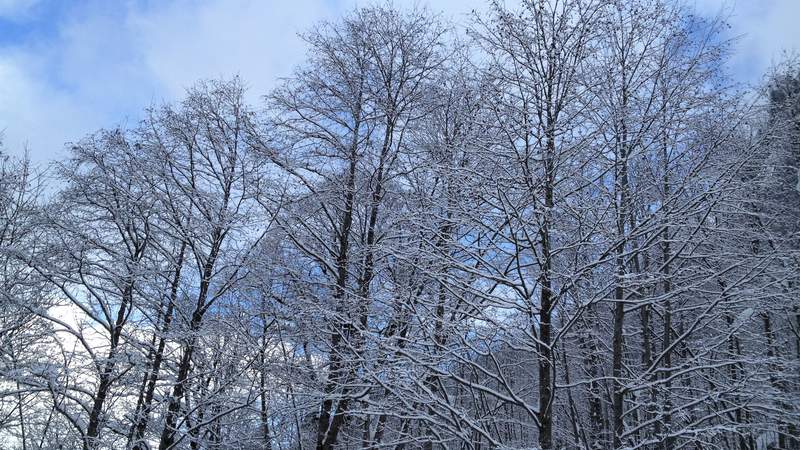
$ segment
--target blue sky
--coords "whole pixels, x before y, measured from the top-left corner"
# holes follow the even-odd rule
[[[199,78],[229,76],[238,73],[248,82],[254,102],[303,59],[304,45],[296,35],[320,20],[333,19],[363,1],[347,0],[0,0],[0,128],[4,134],[4,149],[18,155],[27,147],[34,161],[42,163],[65,155],[64,142],[74,141],[99,128],[136,123],[143,107],[180,98],[186,87]],[[757,82],[761,74],[787,50],[800,50],[800,33],[797,29],[797,19],[800,15],[800,0],[689,0],[702,15],[730,12],[731,35],[742,35],[730,71],[742,82]],[[472,9],[484,9],[485,0],[414,0],[463,23]]]

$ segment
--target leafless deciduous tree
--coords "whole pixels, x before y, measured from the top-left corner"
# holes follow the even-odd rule
[[[665,0],[523,0],[518,3],[495,1],[462,30],[421,8],[369,5],[306,32],[307,60],[252,107],[241,79],[200,81],[179,102],[153,106],[135,127],[98,131],[70,145],[70,156],[48,172],[0,154],[0,447],[18,449],[435,449],[800,449],[800,68],[791,59],[776,67],[760,90],[745,90],[728,79],[724,67],[733,43],[724,40],[722,20],[698,16],[681,3]]]

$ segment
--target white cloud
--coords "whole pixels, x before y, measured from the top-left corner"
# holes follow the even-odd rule
[[[305,45],[297,34],[309,29],[321,20],[335,19],[345,11],[365,2],[344,0],[334,6],[332,1],[308,0],[276,1],[237,0],[213,0],[201,4],[188,0],[179,0],[157,9],[133,11],[128,18],[127,25],[132,35],[136,36],[137,48],[142,51],[146,66],[163,85],[171,97],[179,97],[189,85],[199,78],[228,77],[238,73],[247,81],[253,93],[263,94],[276,85],[277,78],[289,75],[294,67],[304,60]],[[485,0],[432,0],[427,3],[433,12],[444,12],[446,17],[463,22],[469,12],[485,4]]]
[[[152,2],[88,2],[58,15],[55,33],[0,49],[0,130],[5,130],[5,148],[13,152],[21,151],[23,142],[29,142],[33,158],[40,162],[63,156],[63,145],[99,128],[135,122],[143,109],[153,103],[180,98],[186,88],[199,78],[228,77],[239,72],[249,85],[251,98],[255,100],[274,86],[278,78],[289,75],[293,67],[303,61],[305,45],[296,35],[322,19],[333,19],[354,6],[369,4],[371,0],[176,0]],[[800,0],[766,0],[757,2],[740,0],[731,19],[734,34],[745,34],[732,65],[737,74],[753,82],[779,56],[782,48],[800,47],[800,33],[796,33],[794,23],[800,15]],[[398,5],[427,4],[431,10],[462,24],[468,22],[471,10],[487,10],[485,0],[395,0]],[[47,4],[32,0],[0,0],[0,19],[19,20],[42,9]],[[696,0],[699,11],[705,14],[717,13],[727,0]]]
[[[294,65],[298,64],[303,58],[304,45],[296,35],[322,18],[331,16],[335,13],[321,2],[310,0],[297,0],[289,2],[273,2],[242,0],[233,2],[217,0],[198,5],[194,2],[180,0],[157,10],[135,11],[128,17],[127,25],[135,38],[137,47],[142,53],[145,67],[164,87],[169,96],[177,97],[198,78],[229,77],[238,73],[249,83],[252,91],[263,93],[273,86],[276,78],[288,75]]]
[[[63,142],[77,140],[96,129],[138,120],[141,111],[150,104],[180,98],[187,87],[200,78],[230,77],[239,72],[250,86],[253,99],[267,92],[279,77],[289,75],[292,67],[302,61],[304,46],[296,34],[323,18],[335,16],[338,12],[318,1],[269,2],[250,0],[229,1],[219,0],[204,1],[180,0],[171,3],[159,2],[148,5],[128,2],[123,9],[111,9],[108,4],[97,3],[63,20],[58,26],[57,39],[28,43],[17,48],[0,49],[0,130],[5,130],[4,143],[8,152],[19,153],[27,142],[34,160],[41,162],[63,157]]]
[[[15,20],[25,17],[40,0],[0,0],[0,18]]]
[[[0,106],[0,129],[3,133],[3,142],[5,149],[13,153],[21,153],[25,147],[29,145],[33,159],[42,162],[62,153],[64,141],[73,138],[74,131],[94,126],[99,118],[94,110],[72,96],[54,89],[35,74],[36,61],[32,58],[17,54],[0,57]]]
[[[731,62],[731,68],[735,75],[744,81],[755,83],[760,81],[761,76],[774,64],[779,62],[785,52],[800,51],[800,34],[797,30],[797,21],[800,16],[800,0],[697,0],[696,5],[698,12],[705,15],[714,15],[720,13],[729,21],[731,35],[739,38],[735,53]]]

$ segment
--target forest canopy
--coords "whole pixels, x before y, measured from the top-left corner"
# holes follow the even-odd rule
[[[734,83],[725,68],[736,42],[724,38],[724,20],[704,18],[679,2],[663,0],[528,0],[494,3],[462,28],[425,9],[375,3],[305,31],[306,61],[253,103],[241,78],[199,80],[180,101],[151,106],[132,126],[98,130],[69,145],[69,156],[46,169],[0,152],[0,447],[7,449],[542,449],[800,449],[800,65],[789,57],[751,90]]]

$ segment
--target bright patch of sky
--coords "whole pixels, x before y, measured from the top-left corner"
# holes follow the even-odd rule
[[[0,125],[6,152],[20,155],[26,146],[35,162],[42,163],[65,156],[65,144],[102,127],[136,124],[144,107],[180,98],[186,88],[199,78],[226,77],[239,73],[248,84],[254,103],[304,59],[304,43],[296,35],[321,20],[333,20],[364,1],[339,0],[0,0]],[[705,15],[728,12],[732,35],[743,35],[731,66],[734,76],[743,82],[757,82],[762,73],[787,50],[800,49],[800,33],[796,32],[796,21],[800,14],[800,0],[695,0],[698,13]],[[415,0],[457,22],[466,23],[470,11],[485,9],[485,0]],[[395,0],[397,6],[407,2]]]

